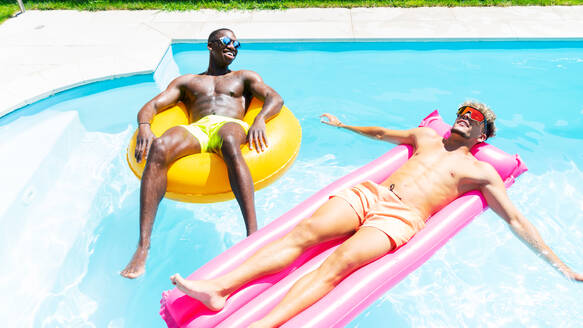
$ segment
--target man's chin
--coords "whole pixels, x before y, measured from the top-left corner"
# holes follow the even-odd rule
[[[453,135],[455,134],[467,139],[468,137],[469,139],[469,134],[467,132],[460,130],[455,127],[452,127],[451,131],[450,129],[451,135]]]
[[[223,57],[225,62],[225,63],[230,64],[235,60],[236,56],[231,57],[229,56],[225,56]]]

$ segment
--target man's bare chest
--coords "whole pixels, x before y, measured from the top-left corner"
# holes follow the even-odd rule
[[[472,181],[474,177],[475,158],[470,154],[463,154],[451,153],[440,149],[438,150],[434,149],[429,151],[416,151],[411,159],[415,166],[419,166],[419,171],[423,172],[427,175],[433,176],[434,180],[451,187],[457,186],[458,187]]]
[[[239,98],[244,96],[245,90],[245,85],[241,78],[230,74],[222,76],[203,76],[189,84],[186,87],[185,93],[189,94],[194,98],[202,99],[200,98],[226,97]]]

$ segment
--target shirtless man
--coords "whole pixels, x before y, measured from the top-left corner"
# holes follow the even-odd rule
[[[323,114],[325,124],[347,129],[366,136],[397,144],[411,144],[414,148],[414,154],[407,162],[380,185],[370,182],[364,182],[333,196],[310,217],[302,221],[288,234],[264,247],[231,272],[212,280],[200,281],[185,280],[178,273],[171,277],[171,282],[188,295],[199,300],[210,309],[217,311],[223,307],[228,296],[244,284],[259,277],[279,271],[288,265],[308,248],[318,243],[343,236],[350,236],[317,269],[298,280],[283,299],[266,317],[251,326],[256,327],[277,327],[318,300],[331,290],[345,277],[358,268],[380,257],[406,242],[423,227],[427,218],[459,196],[471,190],[480,190],[491,208],[507,222],[514,233],[569,279],[583,281],[583,275],[576,273],[563,263],[545,243],[533,225],[516,209],[507,196],[505,187],[496,170],[489,163],[478,161],[469,151],[476,144],[482,142],[495,134],[494,114],[485,104],[466,102],[460,107],[457,118],[447,139],[440,136],[430,128],[423,127],[406,130],[391,130],[379,127],[359,127],[346,125],[330,114]]]
[[[237,55],[240,44],[230,29],[219,29],[211,33],[208,38],[209,62],[207,70],[199,75],[187,74],[174,79],[165,90],[143,106],[138,115],[139,130],[136,143],[135,156],[138,162],[148,157],[141,182],[140,199],[140,235],[137,249],[128,265],[120,274],[128,278],[136,278],[145,272],[145,264],[150,244],[150,238],[155,217],[159,204],[166,191],[168,167],[176,160],[187,155],[205,152],[215,152],[221,155],[227,165],[230,184],[242,212],[248,236],[257,230],[253,182],[248,168],[242,156],[240,146],[248,141],[251,149],[262,151],[268,146],[265,129],[265,122],[280,111],[283,105],[283,101],[279,94],[265,84],[257,73],[248,70],[232,71],[228,68]],[[179,101],[183,102],[189,112],[190,125],[172,127],[157,139],[151,131],[150,124],[155,114],[176,105]],[[250,128],[242,119],[253,96],[265,101],[263,106]]]

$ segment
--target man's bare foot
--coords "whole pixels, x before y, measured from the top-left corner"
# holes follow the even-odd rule
[[[138,277],[145,273],[145,264],[148,253],[148,249],[138,248],[134,254],[130,262],[123,271],[120,272],[120,275],[127,278],[133,279]]]
[[[227,297],[220,294],[219,292],[219,288],[209,281],[193,281],[182,278],[178,273],[169,278],[176,287],[187,295],[201,302],[209,309],[213,311],[220,311],[225,305]]]

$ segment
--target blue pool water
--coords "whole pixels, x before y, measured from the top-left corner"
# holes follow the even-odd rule
[[[393,146],[320,124],[318,116],[327,111],[354,125],[379,125],[398,129],[410,128],[431,111],[438,108],[446,121],[453,121],[457,105],[467,99],[477,99],[490,105],[497,112],[498,135],[490,142],[510,153],[519,153],[530,169],[509,191],[510,198],[535,225],[556,253],[573,268],[583,271],[583,119],[583,42],[523,42],[287,43],[244,44],[232,69],[255,69],[282,97],[303,125],[303,144],[296,162],[286,175],[269,187],[257,192],[256,201],[260,227],[266,224],[329,183],[384,153]],[[138,182],[125,163],[125,147],[136,126],[136,113],[174,73],[202,73],[208,62],[208,53],[204,44],[175,44],[171,48],[167,73],[115,79],[72,89],[23,108],[0,119],[0,147],[8,147],[12,136],[32,134],[53,118],[66,123],[57,137],[24,138],[28,143],[19,144],[17,157],[48,153],[30,159],[39,163],[23,182],[0,214],[0,291],[13,296],[0,313],[4,326],[64,327],[162,327],[158,311],[161,291],[171,288],[167,277],[176,272],[187,275],[244,237],[244,227],[236,202],[201,205],[163,200],[156,221],[146,275],[132,282],[117,275],[134,252],[138,231]],[[578,327],[583,321],[582,285],[567,281],[513,236],[503,221],[489,210],[458,234],[430,260],[377,301],[348,326],[353,327],[374,327],[390,325],[398,327]]]

